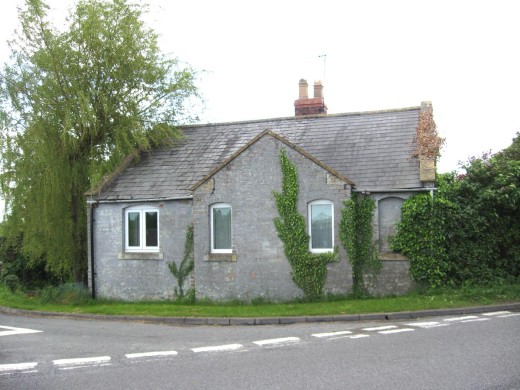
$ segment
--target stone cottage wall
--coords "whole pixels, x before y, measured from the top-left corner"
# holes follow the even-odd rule
[[[186,229],[191,221],[191,200],[172,201],[143,203],[108,203],[98,204],[94,211],[94,247],[95,289],[97,297],[130,300],[157,299],[171,299],[176,282],[169,269],[167,263],[174,261],[178,263],[182,260],[185,240]],[[124,253],[124,211],[126,207],[146,205],[159,207],[159,237],[160,253]],[[89,284],[92,289],[90,254],[89,244]]]
[[[271,136],[264,136],[194,191],[193,210],[195,248],[195,276],[196,294],[198,298],[206,297],[217,300],[235,299],[250,300],[259,297],[272,300],[282,300],[303,296],[302,292],[292,281],[291,268],[283,252],[283,246],[276,232],[273,221],[278,215],[272,191],[281,191],[282,178],[279,158],[281,147],[285,148],[288,156],[297,167],[300,186],[299,211],[307,219],[308,202],[319,199],[327,199],[334,203],[335,244],[340,248],[341,261],[329,265],[326,286],[327,292],[342,293],[351,290],[351,269],[339,240],[338,229],[343,199],[350,196],[350,187],[307,158]],[[233,254],[210,254],[210,205],[220,202],[230,204],[232,208],[232,232]]]
[[[335,245],[339,248],[340,262],[329,264],[325,291],[332,293],[349,293],[352,286],[351,268],[339,239],[339,225],[344,198],[350,197],[350,187],[304,156],[272,137],[265,136],[251,146],[194,192],[194,200],[184,200],[144,203],[100,203],[94,209],[95,288],[97,297],[131,300],[154,299],[171,299],[176,283],[167,265],[170,261],[180,262],[183,255],[186,228],[193,220],[195,245],[195,281],[197,298],[207,297],[215,300],[238,299],[249,300],[261,297],[266,299],[281,300],[302,296],[302,292],[292,281],[291,268],[283,252],[283,246],[275,231],[273,219],[278,216],[272,191],[280,191],[282,178],[279,160],[280,148],[285,148],[290,159],[297,167],[300,186],[299,211],[307,220],[307,206],[312,200],[325,199],[334,202]],[[381,242],[384,234],[392,234],[393,224],[398,221],[400,200],[408,198],[412,193],[403,191],[398,193],[372,193],[377,205],[373,218],[374,238],[378,243],[383,264],[381,273],[374,278],[367,277],[368,291],[374,295],[403,294],[414,286],[410,279],[408,259],[389,251],[388,242]],[[160,214],[160,252],[148,254],[124,253],[124,208],[139,205],[158,206]],[[231,204],[234,253],[230,255],[211,255],[209,209],[212,204],[221,202]],[[89,285],[92,289],[90,253],[89,244]]]
[[[390,248],[389,240],[396,232],[396,226],[401,217],[401,204],[413,194],[409,192],[404,191],[402,192],[383,192],[371,194],[371,196],[376,202],[376,208],[374,213],[373,222],[374,240],[379,251],[379,258],[382,263],[381,271],[374,277],[367,275],[365,280],[369,293],[375,296],[396,295],[401,295],[411,290],[415,285],[411,279],[409,271],[409,261],[406,257],[392,252]]]

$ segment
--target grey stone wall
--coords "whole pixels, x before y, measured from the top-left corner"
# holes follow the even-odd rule
[[[193,220],[195,247],[195,285],[198,299],[205,297],[217,300],[263,298],[273,300],[284,300],[302,296],[302,292],[292,281],[291,268],[283,252],[283,246],[277,235],[273,221],[278,216],[272,191],[280,191],[282,178],[279,160],[280,148],[285,148],[290,159],[297,167],[300,186],[299,211],[307,219],[307,204],[313,200],[324,199],[334,202],[335,245],[339,248],[340,262],[328,264],[328,275],[325,287],[326,292],[338,294],[351,292],[352,283],[351,267],[339,239],[339,225],[344,199],[350,197],[351,187],[306,157],[271,136],[264,136],[227,165],[194,192],[194,199],[146,203],[102,203],[95,206],[93,236],[88,225],[89,239],[94,239],[95,271],[95,285],[97,297],[131,300],[154,299],[171,299],[176,282],[167,266],[170,261],[180,262],[183,255],[186,228]],[[150,254],[124,253],[124,208],[139,205],[151,205],[159,208],[160,240],[160,252]],[[408,291],[414,286],[409,277],[409,262],[404,258],[388,253],[388,245],[383,241],[380,248],[384,266],[376,278],[367,277],[368,290],[375,295],[397,295]],[[232,254],[215,255],[210,253],[210,229],[209,210],[211,205],[220,202],[232,204],[232,237],[234,249]],[[392,217],[398,219],[397,204],[410,196],[411,192],[371,194],[377,205],[373,220],[374,240],[379,240],[392,229]],[[89,243],[89,284],[92,288],[90,253]]]
[[[405,257],[398,254],[392,253],[389,243],[389,238],[396,234],[396,226],[401,217],[401,204],[413,194],[404,190],[403,192],[382,192],[370,194],[376,202],[376,208],[374,212],[373,223],[374,241],[379,251],[379,257],[382,263],[382,267],[380,273],[374,277],[367,275],[365,279],[369,293],[375,296],[396,295],[404,294],[410,291],[415,285],[410,277],[409,270],[409,260]]]
[[[281,191],[282,178],[279,158],[281,147],[285,148],[290,159],[297,167],[300,186],[298,210],[307,218],[308,202],[319,199],[327,199],[334,203],[335,244],[340,248],[341,261],[328,266],[327,292],[342,293],[351,290],[351,268],[339,241],[338,230],[343,199],[350,196],[350,187],[307,158],[271,136],[264,136],[218,172],[212,178],[194,191],[193,210],[195,250],[195,281],[197,298],[205,297],[218,300],[233,299],[249,300],[260,297],[272,300],[282,300],[302,296],[302,292],[292,281],[291,268],[283,252],[283,246],[276,232],[273,221],[278,215],[272,191]],[[233,255],[211,255],[210,250],[210,205],[221,202],[232,205],[232,233]]]
[[[109,203],[99,204],[94,210],[94,227],[93,231],[94,249],[95,287],[97,297],[130,300],[157,299],[171,299],[176,282],[167,265],[170,262],[174,261],[178,263],[182,260],[186,230],[191,221],[191,200],[181,200],[177,201],[142,203]],[[146,205],[159,207],[159,237],[160,253],[124,253],[124,211],[126,207]],[[90,244],[89,247],[89,283],[92,288],[90,256]]]
[[[395,254],[387,254],[380,256],[382,263],[382,268],[380,273],[374,277],[367,275],[365,278],[367,288],[370,294],[374,296],[401,295],[410,291],[416,284],[411,280],[409,272],[409,260],[402,256]]]

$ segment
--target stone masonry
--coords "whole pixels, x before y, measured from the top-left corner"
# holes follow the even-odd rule
[[[195,280],[197,296],[219,300],[232,299],[250,300],[259,297],[272,300],[282,300],[302,296],[302,292],[292,281],[291,268],[284,254],[283,245],[276,232],[273,221],[278,215],[272,191],[281,191],[282,176],[279,158],[281,148],[285,148],[288,156],[297,167],[300,187],[299,202],[299,212],[307,218],[307,204],[313,200],[324,199],[332,201],[334,206],[335,245],[340,248],[340,262],[329,264],[326,292],[345,293],[351,289],[351,269],[338,237],[338,229],[343,199],[350,197],[350,186],[302,154],[269,135],[265,135],[222,168],[209,180],[194,191],[193,211],[195,246]],[[233,255],[211,255],[210,250],[209,210],[211,205],[220,202],[232,205],[232,233]]]
[[[176,282],[168,267],[168,263],[174,261],[178,263],[182,260],[183,254],[186,230],[191,221],[191,200],[180,201],[100,204],[94,211],[94,232],[95,264],[94,262],[96,297],[130,300],[157,299],[172,299]],[[135,206],[144,204],[159,207],[159,232],[160,253],[124,253],[124,211],[126,207]],[[89,275],[91,275],[91,263],[89,262]]]

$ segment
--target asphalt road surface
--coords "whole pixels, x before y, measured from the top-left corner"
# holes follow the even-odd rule
[[[520,389],[520,313],[505,311],[463,316],[450,316],[399,321],[314,323],[271,326],[179,326],[146,324],[129,322],[26,317],[0,314],[0,389],[268,389]]]

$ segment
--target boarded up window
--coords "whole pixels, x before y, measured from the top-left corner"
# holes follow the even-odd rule
[[[395,197],[388,197],[379,201],[378,206],[379,232],[379,252],[391,252],[388,241],[388,237],[396,235],[396,226],[401,217],[401,207],[404,201],[403,199]]]

